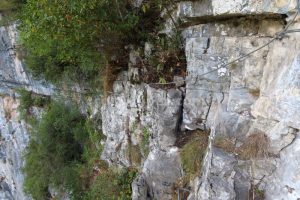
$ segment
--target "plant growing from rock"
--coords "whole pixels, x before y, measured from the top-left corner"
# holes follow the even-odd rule
[[[183,167],[184,170],[187,176],[191,179],[193,178],[200,173],[202,165],[202,163],[208,144],[208,134],[204,132],[200,131],[194,131],[190,136],[188,140],[189,141],[184,141],[180,154]]]
[[[36,107],[43,108],[47,107],[47,105],[49,105],[51,101],[51,97],[49,96],[37,94],[31,91],[28,91],[24,89],[18,89],[17,92],[19,96],[20,105],[19,106],[20,115],[21,119],[25,119],[28,122],[33,122],[35,121],[34,117],[31,112],[32,107]]]
[[[137,174],[137,170],[133,168],[128,168],[130,169],[124,169],[120,171],[115,171],[111,169],[102,172],[96,176],[94,182],[93,180],[92,186],[86,193],[84,197],[84,200],[130,200],[132,195],[131,184],[136,176]]]
[[[224,137],[217,137],[214,142],[214,146],[219,148],[229,153],[234,154],[240,159],[246,160],[255,159],[261,159],[267,157],[269,154],[269,148],[270,142],[269,138],[263,133],[261,132],[257,132],[248,136],[242,144],[241,146],[237,147],[236,147],[234,139],[232,139]]]
[[[143,127],[142,130],[142,140],[140,144],[140,147],[142,151],[144,157],[148,157],[146,156],[148,155],[150,150],[149,149],[149,145],[150,141],[151,133],[147,127]]]
[[[25,177],[24,188],[26,193],[30,195],[35,199],[44,199],[49,196],[48,187],[50,186],[58,189],[62,186],[68,191],[74,192],[79,186],[79,177],[76,170],[76,165],[82,162],[83,146],[88,137],[88,133],[84,128],[85,118],[81,115],[79,111],[70,107],[54,101],[49,107],[31,134],[32,136],[25,157],[26,163],[24,169]]]

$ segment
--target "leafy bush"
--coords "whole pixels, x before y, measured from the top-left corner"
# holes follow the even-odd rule
[[[29,146],[25,155],[25,165],[23,169],[25,174],[24,189],[27,194],[31,195],[33,199],[50,199],[49,188],[53,188],[62,193],[68,193],[75,200],[98,200],[105,200],[114,199],[127,200],[131,199],[131,184],[137,172],[135,169],[125,169],[119,172],[113,171],[99,158],[103,148],[100,142],[103,138],[102,134],[98,131],[96,125],[91,119],[87,119],[72,105],[67,106],[60,102],[52,102],[46,109],[39,123],[37,123],[33,129]],[[32,101],[23,101],[26,105],[30,105]],[[28,95],[23,99],[28,100]],[[59,198],[59,194],[54,198]]]
[[[40,122],[34,130],[27,152],[25,156],[26,161],[24,169],[25,177],[24,189],[26,193],[30,194],[35,199],[44,199],[49,196],[48,191],[49,186],[56,188],[64,187],[67,191],[78,190],[80,181],[77,172],[77,165],[82,163],[83,145],[88,138],[88,134],[84,127],[85,123],[85,119],[78,110],[72,108],[56,102],[53,102],[44,114]]]
[[[43,1],[29,0],[15,0],[24,4],[18,12],[20,25],[19,27],[22,44],[28,52],[25,60],[29,68],[36,77],[44,78],[55,83],[68,78],[74,81],[82,81],[92,83],[100,81],[95,81],[105,75],[108,70],[103,67],[116,68],[119,70],[111,70],[114,74],[127,67],[128,59],[128,53],[124,46],[131,44],[142,45],[145,41],[156,39],[165,50],[157,48],[159,53],[155,53],[154,59],[146,63],[154,67],[163,66],[157,75],[154,79],[165,74],[169,74],[177,70],[169,70],[170,66],[176,67],[181,60],[175,54],[179,52],[176,45],[175,51],[173,49],[176,40],[165,38],[157,39],[157,33],[161,28],[162,18],[160,14],[162,10],[174,4],[175,0],[156,0],[143,2],[141,9],[133,7],[130,1],[126,0],[117,0],[113,1],[101,0],[95,0],[85,1],[77,0],[55,1],[47,0]],[[162,40],[169,41],[168,51],[166,50]],[[111,77],[106,80],[104,76],[103,81],[107,81],[112,82]],[[168,82],[171,77],[164,77]],[[106,84],[108,91],[110,84]],[[150,75],[154,70],[150,70]]]
[[[170,36],[164,35],[166,36],[159,35],[151,40],[152,42],[154,51],[149,57],[145,59],[145,64],[148,72],[143,76],[145,82],[152,83],[158,83],[165,84],[168,82],[173,82],[173,76],[185,76],[186,70],[186,62],[185,53],[180,36],[177,32],[176,34]]]
[[[50,96],[47,96],[34,93],[32,91],[28,91],[24,89],[18,89],[17,92],[20,96],[19,97],[20,103],[19,110],[21,114],[21,118],[27,120],[27,122],[31,121],[28,119],[32,117],[31,114],[32,114],[30,111],[31,107],[35,106],[36,107],[43,107],[47,106],[50,102],[51,100]]]
[[[9,11],[18,9],[23,3],[25,3],[26,0],[1,0],[0,3],[0,12],[9,12]]]
[[[84,1],[78,0],[56,1],[47,0],[43,1],[27,0],[21,12],[21,24],[20,29],[22,42],[28,51],[28,59],[27,57],[28,66],[36,76],[41,76],[54,82],[61,79],[65,73],[68,77],[85,79],[86,80],[99,74],[99,70],[102,66],[106,65],[112,56],[117,56],[121,54],[124,46],[124,39],[132,29],[138,23],[138,17],[133,13],[128,1],[123,0],[119,1],[96,0]]]
[[[92,186],[88,192],[86,193],[85,200],[131,200],[132,192],[131,188],[131,184],[136,176],[137,172],[135,169],[127,169],[120,172],[116,172],[112,170],[108,170],[103,172],[98,175],[92,185]]]

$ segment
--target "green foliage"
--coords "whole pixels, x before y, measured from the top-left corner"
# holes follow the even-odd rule
[[[28,91],[24,89],[20,89],[16,92],[20,95],[19,100],[20,98],[20,104],[19,108],[22,110],[26,110],[27,111],[30,107],[34,105],[34,102],[31,95],[31,92]]]
[[[48,104],[50,103],[50,97],[48,96],[38,94],[31,92],[33,91],[28,91],[24,89],[20,89],[17,91],[20,96],[20,106],[26,110],[33,106],[39,107],[43,107]]]
[[[59,1],[45,0],[41,1],[31,0],[27,0],[21,12],[21,23],[20,30],[22,42],[28,51],[28,56],[27,60],[28,66],[36,76],[41,76],[54,82],[62,79],[65,75],[73,79],[78,78],[86,80],[99,75],[99,69],[107,63],[113,55],[120,55],[124,45],[124,40],[132,29],[138,22],[138,17],[132,12],[130,12],[130,7],[128,2],[124,0],[120,1],[94,0],[87,1],[75,0]]]
[[[85,119],[78,110],[72,108],[56,102],[53,102],[43,116],[39,124],[36,125],[27,152],[25,156],[26,162],[24,169],[25,177],[24,188],[26,193],[30,194],[35,199],[45,199],[48,195],[48,185],[58,189],[62,186],[68,191],[78,191],[80,181],[77,170],[77,165],[83,162],[82,153],[83,155],[83,145],[88,138],[88,134],[84,127],[85,123]]]
[[[16,0],[23,5],[18,10],[19,21],[20,23],[19,29],[22,43],[27,52],[26,61],[28,67],[36,77],[41,78],[57,83],[66,79],[87,82],[94,85],[98,84],[105,66],[112,68],[126,68],[128,59],[128,54],[124,47],[129,44],[135,44],[140,45],[149,40],[156,40],[162,48],[166,48],[167,43],[168,53],[164,52],[155,55],[156,58],[154,62],[162,62],[162,69],[170,67],[170,63],[166,63],[164,58],[169,57],[168,62],[174,58],[173,53],[170,53],[171,49],[178,49],[176,41],[168,37],[157,37],[157,32],[161,29],[160,25],[162,21],[160,14],[165,8],[170,15],[169,9],[174,5],[175,0],[156,0],[144,2],[140,9],[134,8],[128,0],[115,0],[111,1],[103,0],[92,0],[88,1],[74,0],[59,1],[45,0],[41,1],[31,0]],[[149,62],[150,65],[155,67],[159,64]],[[165,74],[166,69],[159,72]],[[111,70],[116,73],[120,70]],[[107,79],[103,78],[104,83]],[[175,34],[177,39],[178,34]]]
[[[151,133],[147,127],[144,127],[142,130],[143,136],[140,146],[141,149],[143,153],[144,157],[146,157],[149,153],[149,145],[151,134]]]
[[[0,3],[0,12],[7,12],[9,11],[18,9],[26,0],[1,0]]]
[[[26,0],[0,0],[0,12],[2,17],[0,20],[0,26],[4,26],[8,25],[12,22],[16,20],[18,18],[17,14],[22,6]]]
[[[137,171],[134,169],[128,169],[130,170],[125,170],[121,171],[118,176],[115,183],[116,183],[116,185],[119,189],[120,190],[118,198],[118,200],[131,200],[132,193],[131,184],[135,178],[137,174]]]
[[[181,152],[181,159],[184,171],[185,171],[186,175],[192,178],[200,172],[202,164],[202,160],[203,160],[208,143],[208,138],[207,134],[200,132],[198,133],[197,133],[191,138],[189,142],[184,145]]]
[[[136,170],[132,169],[125,169],[127,170],[123,170],[120,172],[116,172],[112,170],[108,170],[103,172],[98,175],[92,185],[92,186],[88,192],[86,193],[85,200],[130,200],[132,195],[131,184],[136,176],[137,172]]]
[[[154,82],[164,84],[168,82],[173,82],[174,75],[179,76],[185,76],[186,65],[186,61],[185,54],[180,36],[176,31],[174,34],[169,36],[165,35],[159,35],[153,38],[152,37],[153,50],[152,54],[147,58],[146,58],[144,62],[148,70],[148,74],[143,77],[147,77],[147,79],[143,81],[152,83]]]
[[[24,89],[19,89],[18,88],[17,93],[21,96],[19,97],[20,103],[19,109],[21,114],[21,118],[25,119],[26,120],[30,118],[31,117],[30,108],[34,106],[37,107],[43,107],[47,106],[50,102],[50,97],[48,96],[36,94],[31,91],[28,91]]]
[[[6,0],[1,0],[0,3],[0,11],[12,10],[10,9],[14,8],[13,2]]]
[[[35,126],[31,135],[31,139],[25,157],[25,167],[23,168],[25,175],[24,189],[27,194],[31,195],[33,199],[49,199],[49,187],[53,188],[64,193],[69,193],[74,200],[98,200],[107,200],[111,199],[120,200],[127,200],[131,199],[131,184],[136,175],[137,171],[133,169],[125,169],[119,172],[108,169],[107,165],[99,158],[103,149],[101,142],[103,138],[102,134],[97,130],[97,125],[93,119],[87,119],[72,105],[65,105],[60,102],[52,102],[46,109],[40,121]],[[28,95],[24,95],[24,106],[30,106],[32,102]],[[60,194],[55,198],[60,198]]]
[[[117,194],[118,188],[113,184],[117,177],[117,174],[114,172],[110,170],[106,172],[103,172],[97,176],[95,180],[92,184],[91,188],[86,192],[84,200],[116,200],[117,198]]]

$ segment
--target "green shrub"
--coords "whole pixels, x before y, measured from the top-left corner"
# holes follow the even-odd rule
[[[77,170],[77,166],[83,162],[82,153],[83,155],[83,145],[88,138],[88,134],[84,127],[85,127],[85,119],[78,110],[71,108],[71,106],[65,106],[61,103],[53,102],[43,116],[39,124],[36,125],[27,151],[25,157],[26,160],[24,169],[25,177],[24,188],[26,193],[30,194],[35,199],[45,199],[48,195],[48,187],[50,186],[56,188],[64,187],[68,191],[78,191],[80,181]]]
[[[86,193],[85,200],[131,200],[132,192],[131,188],[131,184],[136,176],[137,172],[135,169],[125,169],[120,172],[116,172],[112,170],[108,170],[103,172],[98,175],[94,181],[90,190]]]
[[[19,94],[19,98],[20,102],[19,109],[21,116],[21,118],[27,120],[25,121],[30,122],[31,118],[33,121],[33,116],[30,115],[33,113],[30,113],[30,108],[34,106],[37,107],[43,107],[47,106],[50,102],[51,100],[50,96],[47,96],[34,93],[32,91],[28,91],[24,89],[18,89],[17,92]]]
[[[208,145],[208,136],[206,133],[199,131],[195,131],[194,135],[190,138],[189,142],[188,142],[182,147],[181,154],[181,159],[184,171],[185,171],[186,175],[192,178],[196,175],[200,173],[203,159]]]
[[[5,26],[9,25],[13,22],[18,18],[17,14],[22,6],[26,0],[0,0],[0,14],[1,12],[0,26]]]
[[[28,67],[36,77],[41,78],[57,83],[68,78],[74,81],[81,81],[94,83],[96,79],[101,79],[102,74],[106,66],[119,69],[126,68],[128,61],[128,53],[124,46],[131,44],[141,45],[147,41],[156,38],[162,21],[160,14],[162,10],[174,4],[175,0],[171,0],[165,1],[161,0],[147,1],[143,3],[141,9],[134,8],[128,0],[116,0],[112,1],[102,0],[93,0],[87,1],[75,0],[57,1],[47,0],[43,1],[29,0],[17,0],[19,5],[22,4],[18,10],[18,15],[20,24],[19,28],[22,44],[28,52],[25,58]],[[164,58],[168,57],[168,62],[172,60],[178,60],[176,56],[167,55],[159,50],[161,53],[155,55],[155,60],[161,62]],[[171,40],[167,38],[158,39],[162,46],[162,40],[170,40],[168,50],[171,51],[176,44],[176,40]],[[168,68],[171,63],[161,63]],[[120,70],[111,70],[116,74]],[[165,43],[162,48],[166,48]],[[154,67],[159,66],[155,63]]]
[[[32,196],[32,198],[37,200],[50,198],[49,187],[53,188],[64,193],[70,194],[72,199],[77,200],[108,200],[112,199],[119,200],[127,200],[131,199],[131,184],[137,173],[136,169],[125,169],[118,172],[108,168],[104,162],[99,159],[103,148],[100,142],[103,138],[102,134],[98,131],[95,123],[92,119],[87,120],[73,105],[65,105],[60,102],[52,102],[46,109],[39,123],[34,126],[32,130],[30,143],[25,156],[25,165],[23,169],[25,174],[24,189],[27,194]],[[61,198],[59,193],[55,198]]]
[[[27,60],[28,66],[36,76],[40,76],[55,82],[61,79],[65,74],[75,80],[80,79],[87,80],[98,75],[102,66],[106,65],[112,56],[117,56],[121,54],[124,48],[124,41],[128,34],[138,22],[138,16],[135,15],[128,1],[124,0],[118,1],[96,0],[84,1],[78,0],[56,1],[47,0],[43,1],[27,0],[22,9],[20,18],[21,20],[20,30],[22,42],[28,51],[28,56]]]

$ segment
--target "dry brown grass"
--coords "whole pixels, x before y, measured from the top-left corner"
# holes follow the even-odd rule
[[[227,152],[230,153],[235,153],[235,148],[236,150],[235,143],[234,139],[223,137],[216,137],[214,141],[214,146],[218,148],[222,149]]]
[[[235,144],[234,140],[229,138],[224,137],[220,137],[216,138],[214,142],[214,146],[219,148],[225,151],[226,152],[237,155],[239,159],[245,160],[256,159],[264,158],[268,156],[269,143],[270,143],[269,139],[264,133],[260,132],[252,134],[251,135],[247,137],[245,141],[240,147],[236,147]]]
[[[188,197],[190,193],[187,191],[180,190],[179,192],[180,187],[181,188],[189,188],[190,177],[188,176],[184,176],[179,179],[178,180],[174,185],[173,190],[174,190],[172,200],[178,200],[178,191],[179,193],[179,194],[181,200],[186,200]]]
[[[141,150],[139,146],[140,145],[135,145],[129,144],[126,150],[126,156],[131,164],[131,165],[135,167],[139,167],[141,164],[143,155],[142,157],[142,155]]]
[[[236,62],[232,63],[229,67],[230,70],[234,70],[237,69],[238,66]]]
[[[260,95],[260,89],[249,89],[249,93],[254,97],[259,97]]]
[[[129,159],[132,164],[132,165],[136,166],[140,166],[142,158],[141,150],[140,149],[139,145],[129,145],[128,148],[128,153],[127,151]]]
[[[265,134],[260,132],[261,133],[255,133],[247,137],[246,142],[236,150],[240,158],[245,160],[254,159],[264,158],[268,156],[268,152],[270,140],[269,139]]]

